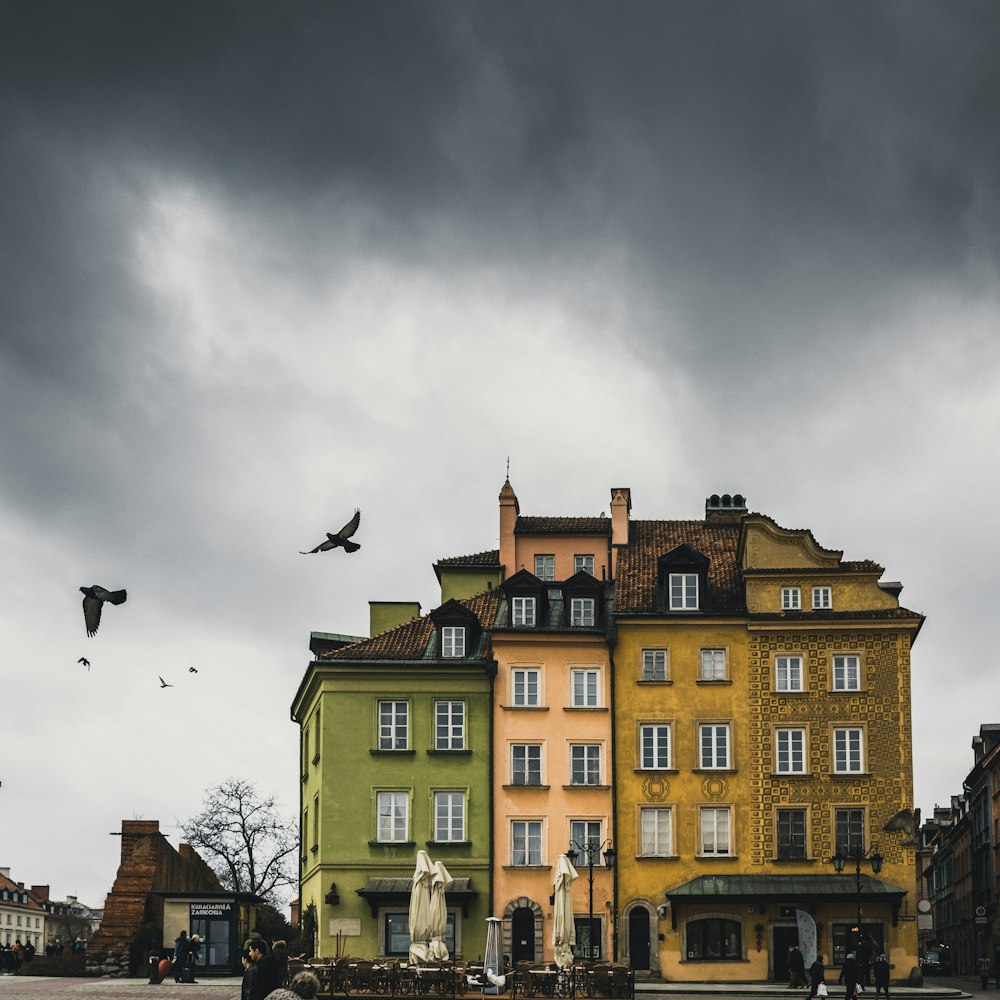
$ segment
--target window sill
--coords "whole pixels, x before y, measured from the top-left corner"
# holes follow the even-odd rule
[[[549,711],[549,706],[532,706],[510,705],[505,704],[500,706],[502,710],[507,711],[536,712],[545,712]]]
[[[549,790],[550,786],[547,784],[521,783],[514,784],[504,784],[502,787],[503,790],[515,790],[526,789]]]
[[[786,779],[790,778],[795,779],[810,779],[814,776],[812,772],[788,772],[772,771],[770,777],[773,779]]]
[[[424,843],[428,847],[437,848],[460,847],[467,848],[471,846],[471,841],[467,840],[447,841],[428,840]]]
[[[586,712],[601,713],[610,711],[606,706],[564,706],[564,711],[571,712]]]
[[[804,690],[792,690],[772,689],[771,693],[775,695],[792,696],[803,696],[808,694],[808,692]]]
[[[439,755],[443,756],[454,755],[471,755],[472,751],[468,748],[452,749],[448,749],[429,748],[425,751],[429,755]]]
[[[388,756],[397,755],[415,755],[416,750],[410,749],[391,750],[387,749],[371,748],[369,752],[373,756],[384,755]]]
[[[735,774],[739,773],[737,768],[731,767],[724,768],[693,768],[691,773],[700,774]]]
[[[645,775],[666,774],[679,774],[680,772],[678,768],[666,767],[668,768],[637,768],[633,769],[633,773]]]
[[[770,861],[776,864],[788,864],[792,863],[803,864],[816,864],[820,859],[813,857],[803,857],[799,858],[779,857],[771,857]]]
[[[639,678],[636,683],[641,686],[668,686],[673,684],[672,679]]]
[[[636,861],[676,861],[680,859],[680,856],[676,854],[664,855],[647,855],[642,854],[634,856]]]
[[[830,695],[853,695],[866,694],[868,693],[867,689],[862,688],[850,689],[844,689],[828,688],[826,693]]]
[[[503,870],[508,871],[522,871],[526,870],[539,871],[551,871],[552,867],[551,865],[539,864],[541,865],[506,865],[502,866]]]
[[[729,678],[715,679],[699,678],[695,681],[697,685],[714,685],[719,686],[730,685],[734,682]]]
[[[370,848],[415,848],[416,842],[411,840],[403,841],[387,841],[369,840],[367,843]]]
[[[830,773],[830,777],[834,779],[859,778],[870,778],[872,773],[865,771],[852,771],[840,772],[834,771]]]
[[[737,861],[740,857],[736,854],[730,854],[726,855],[718,854],[696,854],[695,856],[696,860],[707,861]]]
[[[605,791],[610,790],[611,785],[603,784],[572,783],[562,785],[563,790],[569,791],[574,790],[601,790]]]

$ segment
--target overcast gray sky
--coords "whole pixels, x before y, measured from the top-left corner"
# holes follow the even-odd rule
[[[1000,6],[981,2],[557,2],[0,2],[0,690],[0,862],[17,878],[100,906],[116,872],[121,818],[157,818],[176,846],[176,822],[198,812],[204,789],[230,775],[250,778],[297,810],[296,741],[288,706],[308,661],[309,630],[367,634],[368,599],[436,601],[432,561],[497,545],[497,498],[508,458],[524,514],[595,514],[608,507],[610,486],[631,486],[636,518],[698,518],[709,493],[743,492],[756,509],[853,559],[874,558],[905,585],[902,603],[929,616],[913,656],[916,804],[925,811],[960,791],[979,724],[1000,721],[1000,675],[992,662],[1000,543],[996,446],[1000,416],[1000,127]],[[94,583],[130,592],[88,640],[77,587]],[[344,522],[361,507],[360,553],[299,556]]]

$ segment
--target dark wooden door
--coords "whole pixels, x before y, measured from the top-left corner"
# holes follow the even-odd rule
[[[630,965],[633,970],[650,970],[650,919],[648,911],[641,906],[637,906],[629,913],[629,951]]]
[[[521,907],[513,911],[511,918],[512,951],[511,960],[515,965],[519,961],[526,961],[533,962],[535,958],[535,924],[534,915],[531,909],[526,907]]]
[[[792,946],[798,946],[798,931],[797,926],[775,926],[773,930],[773,949],[772,956],[774,981],[788,984],[789,978],[789,968],[788,949]]]

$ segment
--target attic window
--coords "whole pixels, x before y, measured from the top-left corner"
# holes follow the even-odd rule
[[[595,602],[593,598],[573,598],[571,601],[571,622],[573,627],[593,627],[595,623]]]
[[[441,626],[442,652],[442,657],[463,657],[465,653],[465,635],[466,631],[464,626]]]
[[[695,610],[699,608],[698,573],[670,573],[669,578],[669,604],[670,610]]]
[[[516,626],[531,626],[535,625],[536,619],[536,601],[534,597],[514,597],[512,600],[512,623]]]

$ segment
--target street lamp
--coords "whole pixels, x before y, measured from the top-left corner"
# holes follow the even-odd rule
[[[588,924],[588,948],[591,953],[589,957],[595,957],[593,953],[593,943],[595,939],[593,928],[593,912],[594,860],[596,856],[599,860],[603,848],[604,865],[607,869],[611,869],[614,865],[616,853],[609,839],[599,843],[588,839],[583,844],[571,839],[566,855],[570,862],[575,866],[578,856],[583,855],[588,867],[589,895]]]
[[[843,873],[846,861],[851,860],[855,861],[856,893],[858,946],[861,942],[862,930],[862,905],[861,862],[867,857],[873,871],[876,876],[880,873],[884,859],[875,846],[866,851],[858,845],[844,849],[846,853],[841,853],[841,849],[829,860],[834,866],[837,874]]]

